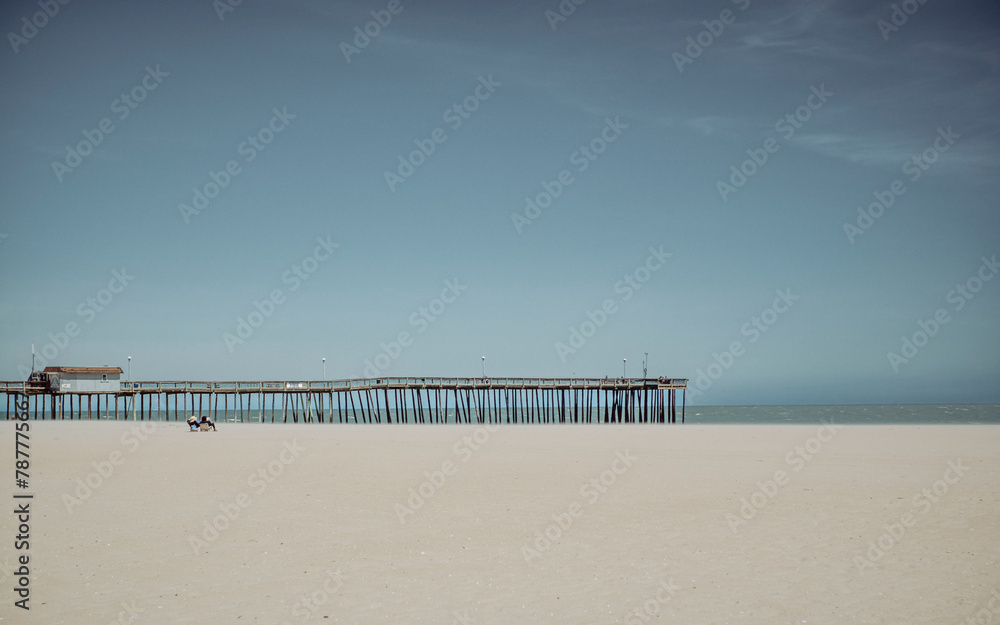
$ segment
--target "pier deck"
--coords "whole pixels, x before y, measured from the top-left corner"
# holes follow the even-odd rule
[[[338,423],[575,423],[677,423],[679,390],[681,423],[685,418],[687,378],[486,378],[384,377],[376,378],[321,381],[122,381],[120,390],[108,392],[61,392],[46,387],[44,382],[0,381],[0,392],[7,397],[7,415],[12,414],[11,400],[20,396],[35,419],[83,419],[85,401],[87,419],[92,419],[96,402],[97,418],[149,420],[184,420],[189,414],[207,414],[217,421],[275,422]],[[230,397],[233,404],[233,419],[228,419]],[[221,400],[222,419],[218,419]]]

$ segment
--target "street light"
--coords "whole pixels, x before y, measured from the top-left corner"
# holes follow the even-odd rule
[[[128,366],[128,373],[127,375],[129,391],[131,392],[131,397],[133,408],[133,422],[136,416],[135,413],[136,409],[135,402],[135,395],[134,390],[132,387],[130,369],[131,360],[131,356],[127,356]],[[126,413],[126,421],[127,419],[127,411]],[[126,405],[126,412],[127,410],[127,403]]]
[[[322,358],[323,366],[323,380],[325,383],[326,379],[326,368],[325,370],[326,357]]]
[[[647,377],[647,369],[648,355],[648,351],[643,354],[645,355],[643,365],[643,378],[646,379]]]
[[[626,372],[626,365],[627,359],[623,358],[623,378],[625,378],[627,377]]]
[[[486,378],[486,374],[485,361],[486,360],[485,356],[482,356],[482,360],[483,376],[484,380]]]

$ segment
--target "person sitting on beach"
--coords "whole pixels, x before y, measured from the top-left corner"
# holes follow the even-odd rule
[[[191,415],[187,420],[187,424],[189,425],[191,431],[195,431],[198,429],[199,425],[198,419],[195,415]]]
[[[200,424],[199,425],[199,429],[205,431],[212,430],[217,431],[216,427],[213,421],[206,415],[202,415]]]

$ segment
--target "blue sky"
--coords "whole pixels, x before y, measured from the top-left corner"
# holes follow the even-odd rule
[[[337,378],[366,375],[480,376],[484,354],[489,376],[602,376],[640,375],[646,351],[650,376],[689,377],[694,404],[1000,402],[1000,281],[994,259],[1000,251],[998,117],[1000,113],[1000,6],[984,1],[890,3],[790,2],[523,2],[509,3],[244,1],[237,6],[201,1],[68,3],[13,2],[4,2],[0,139],[0,377],[22,380],[34,344],[42,364],[123,366],[131,355],[133,379],[314,379]]]

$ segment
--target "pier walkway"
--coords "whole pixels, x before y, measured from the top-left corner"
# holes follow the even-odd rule
[[[166,421],[184,421],[189,414],[208,415],[217,422],[394,423],[677,423],[678,411],[683,424],[686,405],[687,378],[488,378],[384,377],[379,378],[321,381],[258,381],[254,382],[168,381],[122,381],[117,392],[62,392],[48,388],[44,382],[0,382],[0,392],[6,396],[8,415],[12,415],[17,398],[34,419],[94,419],[115,419]]]

